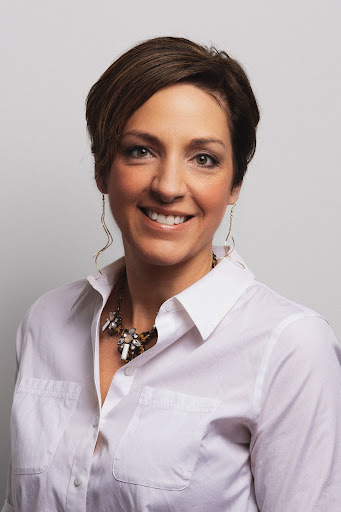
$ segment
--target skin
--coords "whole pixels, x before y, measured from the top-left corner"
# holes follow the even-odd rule
[[[224,215],[227,205],[235,203],[239,197],[240,187],[232,189],[233,171],[231,138],[226,113],[213,96],[191,84],[176,84],[158,91],[133,114],[126,125],[106,183],[98,187],[102,192],[108,195],[111,211],[122,234],[126,261],[127,284],[123,294],[122,315],[125,326],[135,326],[138,332],[149,330],[152,326],[160,306],[164,301],[191,285],[210,271],[212,259],[212,239]],[[178,226],[170,226],[150,220],[140,208],[160,213],[190,216],[189,220]],[[105,393],[113,375],[112,342],[102,336],[102,373],[106,374]],[[108,312],[116,309],[118,290],[114,289],[103,312],[101,324],[105,321]],[[200,141],[194,139],[213,139],[220,142]],[[119,356],[117,352],[117,370]]]

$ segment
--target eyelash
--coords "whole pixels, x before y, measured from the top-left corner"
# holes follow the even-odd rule
[[[135,145],[137,146],[132,146],[126,149],[125,152],[126,156],[130,157],[139,158],[145,158],[143,157],[139,157],[132,154],[133,151],[138,150],[144,149],[151,153],[149,149],[147,147],[143,146],[139,146]]]
[[[201,167],[206,168],[211,168],[215,167],[219,164],[219,160],[211,154],[203,152],[204,153],[199,153],[193,157],[194,159],[200,157],[200,156],[204,156],[208,158],[212,161],[212,164],[208,165],[202,165],[198,164],[200,168]],[[141,157],[132,154],[134,150],[139,150],[144,149],[150,153],[151,155],[151,152],[147,147],[143,146],[136,145],[128,148],[125,151],[126,156],[135,158],[140,159],[146,158],[142,156],[139,156]]]

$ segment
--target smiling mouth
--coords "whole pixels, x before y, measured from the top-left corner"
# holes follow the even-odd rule
[[[145,209],[146,208],[140,208],[141,211],[150,219],[158,223],[172,226],[173,225],[177,225],[182,224],[192,218],[192,216],[182,216],[176,215],[178,216],[160,214],[154,211]]]

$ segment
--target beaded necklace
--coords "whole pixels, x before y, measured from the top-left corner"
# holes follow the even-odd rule
[[[146,345],[157,336],[157,330],[155,324],[153,326],[151,330],[140,333],[137,333],[135,328],[124,328],[121,316],[121,310],[123,286],[122,286],[118,300],[117,308],[114,312],[110,312],[102,328],[102,332],[106,331],[111,336],[118,334],[120,336],[117,342],[118,350],[121,354],[121,359],[126,363],[133,359],[146,350],[145,344]],[[218,259],[213,251],[212,258],[212,269],[217,265]]]

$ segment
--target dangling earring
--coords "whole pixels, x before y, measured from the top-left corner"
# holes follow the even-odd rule
[[[107,242],[105,246],[94,255],[95,261],[96,266],[100,273],[102,274],[102,273],[97,263],[98,256],[103,252],[113,243],[113,239],[111,234],[105,222],[105,197],[103,193],[102,195],[102,208],[101,223],[105,232],[107,236]]]
[[[230,246],[228,250],[227,246],[227,242],[230,236],[232,228],[232,224],[234,209],[236,205],[236,203],[234,203],[231,209],[230,216],[230,221],[229,230],[226,238],[224,244],[225,253],[226,257],[228,257],[238,264],[244,269],[246,268],[243,263],[231,257],[230,255],[233,251],[235,248],[235,242],[233,237],[231,234],[232,243],[233,245],[231,250]]]

